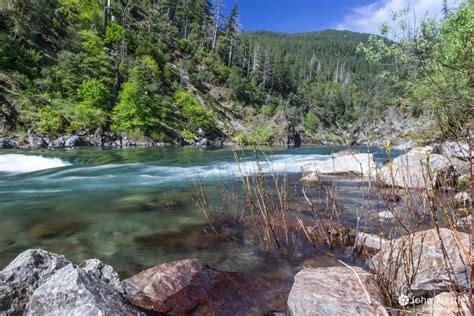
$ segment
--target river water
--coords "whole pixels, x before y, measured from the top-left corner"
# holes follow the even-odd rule
[[[252,149],[142,148],[118,149],[105,150],[86,148],[72,150],[0,151],[0,268],[4,267],[20,252],[29,248],[41,248],[54,252],[62,253],[78,263],[87,258],[98,258],[114,267],[123,278],[157,264],[187,258],[198,258],[214,268],[286,277],[305,262],[298,260],[286,259],[265,255],[252,243],[237,243],[220,239],[203,231],[204,220],[192,201],[192,191],[197,177],[212,188],[220,177],[239,177],[239,170],[235,160],[236,155],[241,158],[246,171],[256,167]],[[348,148],[325,146],[294,149],[274,148],[258,148],[259,155],[270,162],[264,164],[264,171],[272,171],[288,175],[292,185],[297,186],[301,165],[316,159],[326,159],[331,153]],[[310,256],[316,265],[333,265],[337,259],[352,260],[348,254],[341,251],[318,251]],[[377,161],[385,159],[384,153],[377,149],[370,149]],[[351,205],[354,192],[339,196]],[[368,148],[355,148],[366,153]]]

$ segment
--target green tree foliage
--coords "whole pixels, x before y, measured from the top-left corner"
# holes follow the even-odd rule
[[[418,25],[414,26],[407,23],[409,10],[404,10],[394,15],[391,22],[381,26],[381,31],[385,38],[371,37],[367,45],[360,46],[359,51],[363,52],[369,61],[375,64],[390,61],[391,67],[381,75],[403,89],[404,95],[414,106],[418,112],[424,113],[435,117],[441,130],[448,136],[456,138],[467,135],[467,130],[473,126],[474,108],[472,102],[474,82],[473,70],[474,4],[469,1],[461,4],[457,9],[449,11],[444,20],[439,23],[435,20],[428,18],[423,19]]]
[[[333,30],[295,34],[272,33],[263,31],[243,32],[240,28],[238,4],[236,0],[225,17],[222,1],[194,0],[113,1],[107,16],[107,28],[103,26],[103,0],[0,0],[0,91],[7,91],[8,106],[0,105],[0,116],[8,112],[10,127],[57,133],[74,130],[90,130],[100,126],[126,134],[135,133],[160,140],[172,131],[180,131],[190,137],[200,129],[214,134],[216,127],[226,125],[216,119],[225,116],[210,92],[221,87],[232,100],[233,111],[251,122],[253,114],[272,118],[278,111],[305,127],[310,134],[322,128],[348,128],[360,121],[374,118],[388,106],[403,107],[417,115],[437,115],[443,129],[461,131],[472,119],[472,5],[467,3],[449,11],[441,25],[427,19],[416,28],[400,23],[408,12],[395,15],[396,32],[391,32],[394,25],[384,25],[380,36]],[[272,131],[256,130],[246,135],[249,143],[258,140],[270,143]],[[210,101],[202,105],[194,96]]]
[[[200,128],[206,132],[208,132],[212,129],[213,125],[211,118],[213,114],[212,111],[207,111],[199,104],[198,100],[191,95],[187,92],[183,90],[178,90],[175,94],[175,101],[187,123],[187,130],[195,130]]]

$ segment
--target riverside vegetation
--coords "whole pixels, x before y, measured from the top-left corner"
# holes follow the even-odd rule
[[[241,31],[237,1],[225,17],[221,1],[111,1],[111,7],[104,8],[102,1],[94,0],[7,0],[0,3],[0,133],[16,137],[20,144],[24,134],[46,134],[48,139],[71,134],[113,133],[113,141],[127,137],[137,141],[189,143],[199,136],[208,139],[230,139],[243,143],[295,143],[282,134],[280,127],[288,125],[308,142],[367,143],[387,134],[387,126],[379,124],[389,108],[402,115],[391,119],[401,125],[390,136],[391,140],[414,138],[420,141],[462,137],[472,122],[472,24],[473,8],[471,2],[465,1],[458,7],[445,11],[446,17],[440,22],[428,17],[413,25],[408,23],[409,9],[395,14],[393,22],[382,26],[382,36],[331,30],[288,35],[279,33]],[[63,147],[65,141],[48,142],[29,142],[34,147],[48,146]],[[104,141],[87,140],[82,143],[104,145]],[[75,139],[71,144],[82,144]],[[8,147],[8,139],[2,143]]]

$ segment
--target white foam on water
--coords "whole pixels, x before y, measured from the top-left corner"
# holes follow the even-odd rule
[[[0,156],[0,172],[17,173],[26,173],[40,170],[63,167],[71,165],[71,164],[58,158],[48,158],[40,156],[27,155],[17,154],[4,154]]]

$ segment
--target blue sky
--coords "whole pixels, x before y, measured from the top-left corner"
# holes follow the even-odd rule
[[[391,12],[399,10],[410,4],[417,16],[421,17],[427,13],[433,16],[441,17],[442,0],[238,0],[241,24],[245,30],[268,30],[291,33],[327,29],[346,29],[354,31],[370,33],[377,33],[379,25],[389,19]],[[227,11],[231,6],[234,0],[225,0]],[[449,6],[454,6],[460,0],[449,0]]]

